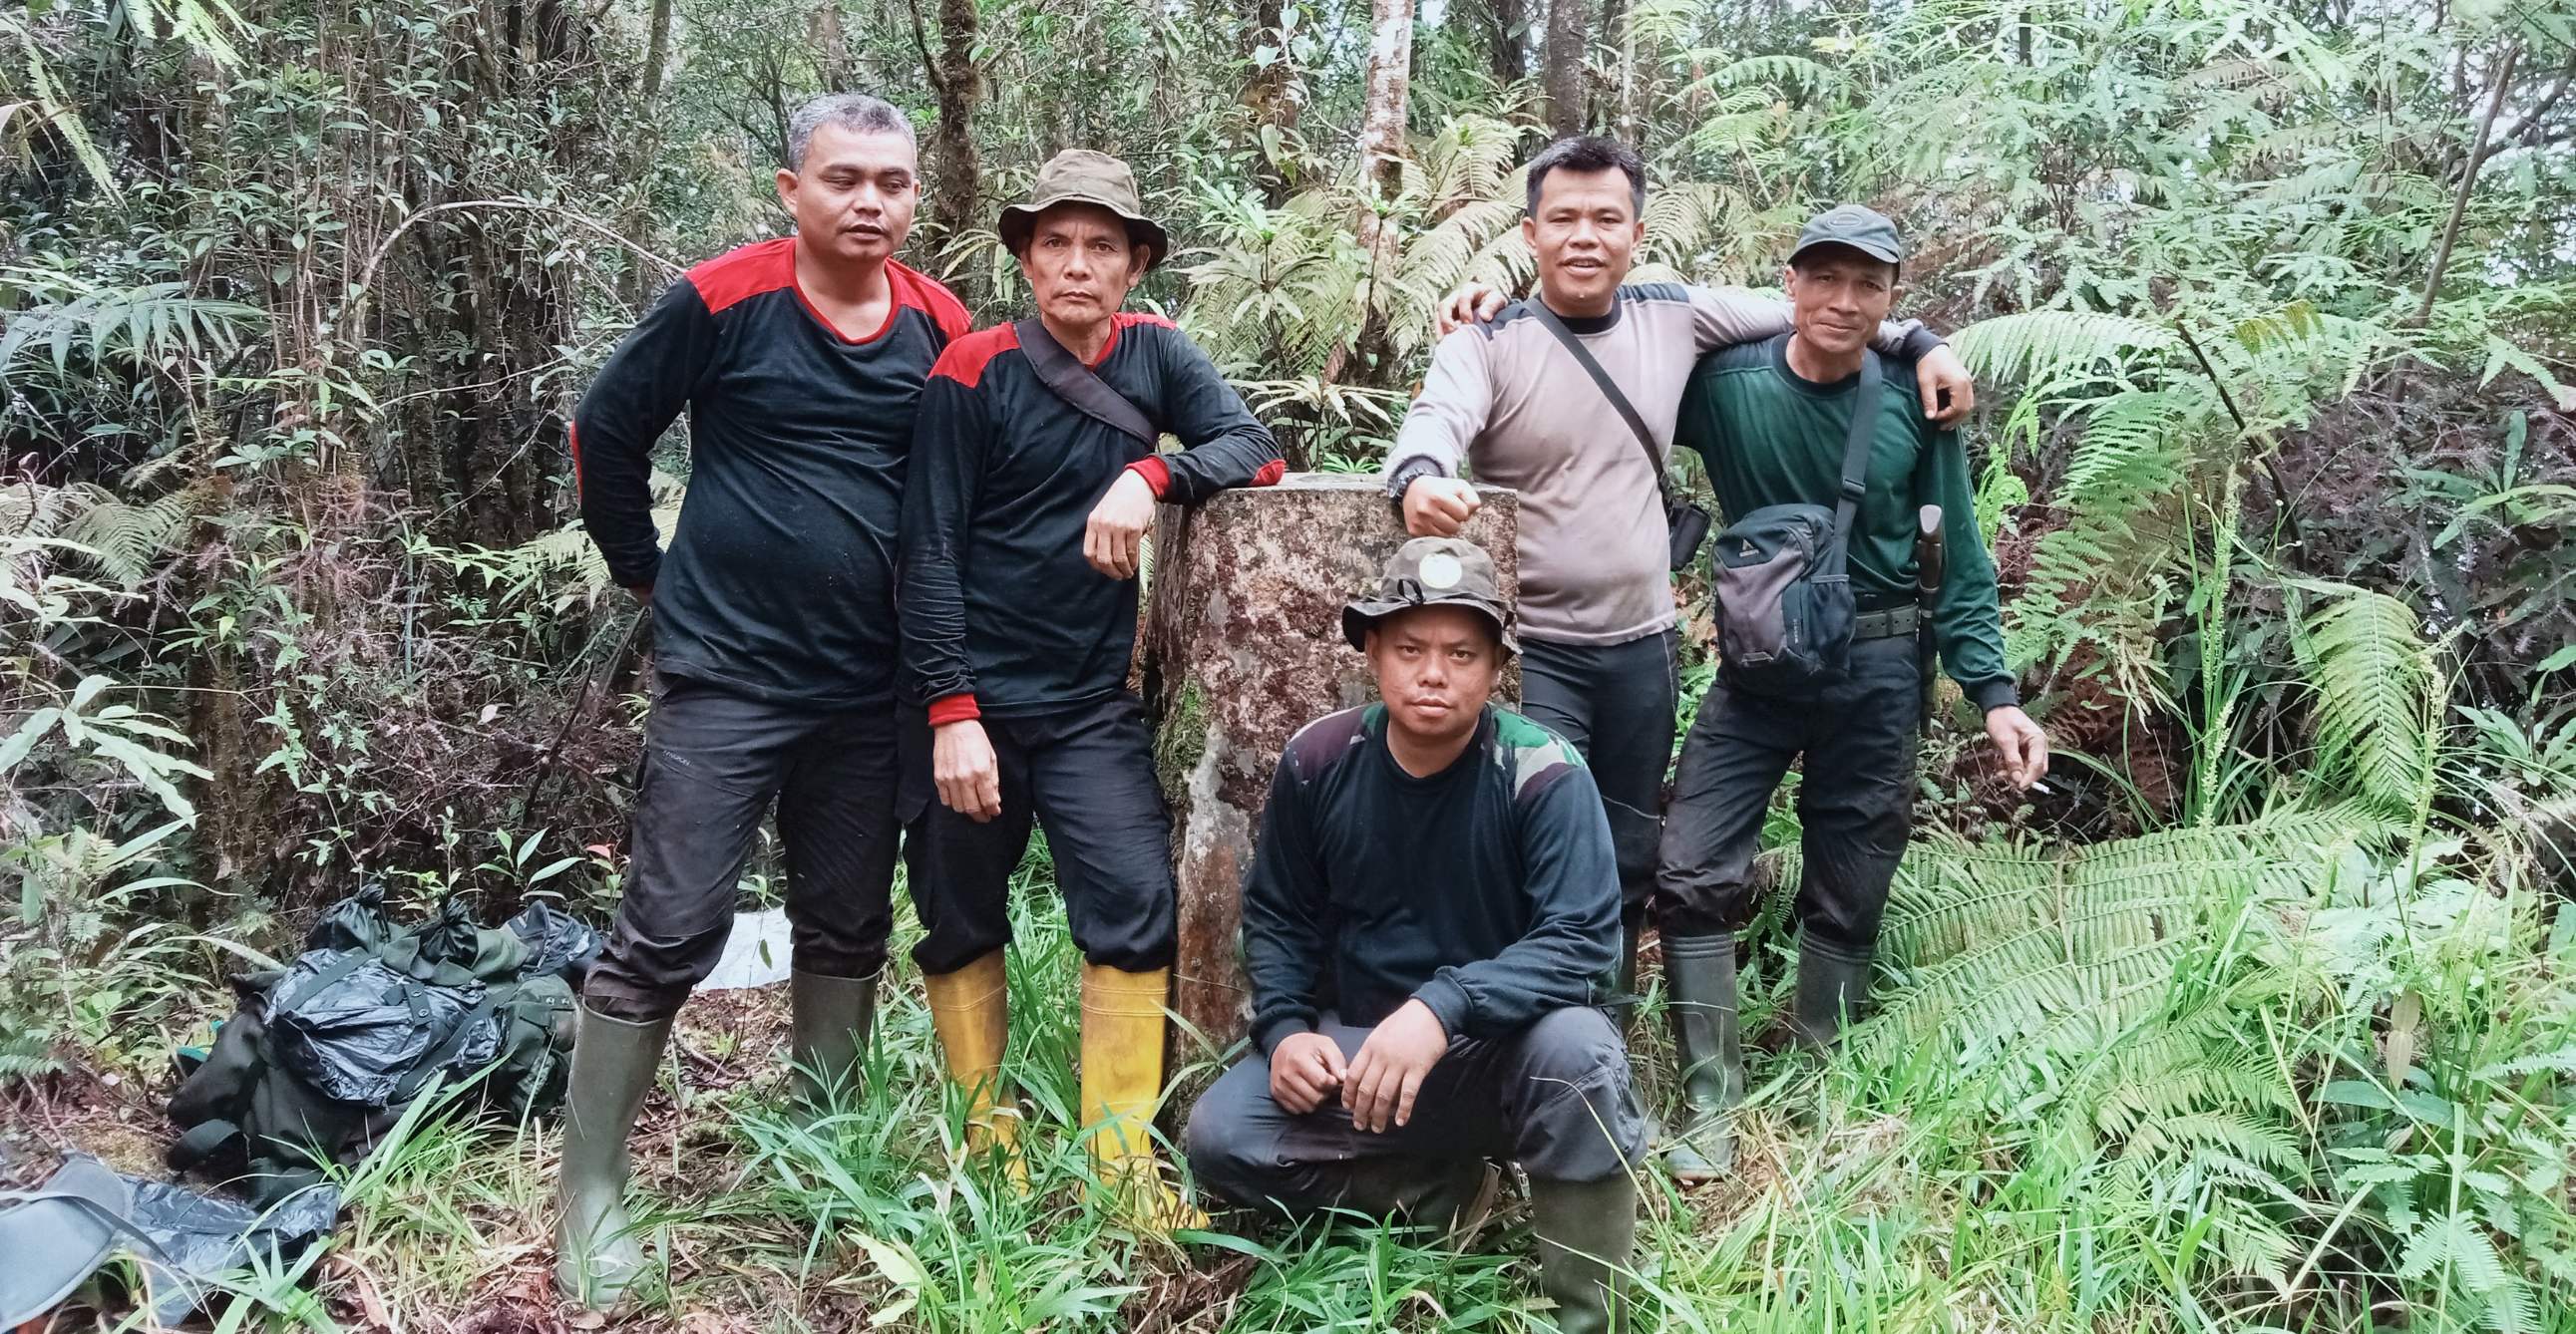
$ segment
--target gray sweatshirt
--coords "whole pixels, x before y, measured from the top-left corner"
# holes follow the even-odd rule
[[[1575,647],[1614,645],[1661,632],[1676,619],[1669,581],[1669,542],[1654,465],[1599,388],[1522,301],[1507,307],[1495,320],[1457,330],[1439,343],[1423,387],[1402,425],[1386,469],[1393,496],[1420,475],[1456,476],[1462,459],[1472,464],[1477,481],[1519,491],[1519,613],[1526,635]],[[1700,355],[1717,347],[1766,339],[1793,328],[1789,304],[1740,290],[1646,283],[1621,287],[1609,316],[1565,320],[1627,397],[1652,432],[1659,461],[1669,459],[1681,393]],[[1883,324],[1876,348],[1917,359],[1942,341],[1911,320]]]

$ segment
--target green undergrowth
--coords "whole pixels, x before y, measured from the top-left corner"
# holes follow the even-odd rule
[[[1757,1042],[1738,1177],[1685,1196],[1646,1167],[1637,1288],[1647,1321],[1692,1331],[2575,1330],[2567,1081],[2576,1068],[2576,917],[2516,880],[2502,851],[2405,839],[2369,816],[2338,808],[2069,850],[1918,843],[1892,903],[1876,1013],[1829,1059]],[[1511,1330],[1548,1328],[1516,1196],[1463,1255],[1403,1229],[1332,1217],[1292,1230],[1233,1214],[1169,1241],[1136,1233],[1103,1206],[1072,1130],[1078,968],[1039,853],[1018,886],[1010,1070],[1029,1107],[1026,1194],[963,1151],[964,1104],[943,1083],[917,977],[896,958],[863,1081],[813,1118],[785,1106],[782,1058],[751,1031],[690,1026],[636,1142],[656,1268],[640,1323],[691,1330]],[[427,1120],[356,1172],[353,1213],[311,1301],[277,1281],[244,1283],[246,1323],[326,1327],[367,1293],[408,1329],[542,1297],[553,1132],[537,1126],[440,1127]],[[1747,1031],[1759,1041],[1786,997],[1789,939],[1759,936],[1747,973]],[[1636,1034],[1640,1081],[1658,1113],[1671,1114],[1672,1066],[1656,995]]]

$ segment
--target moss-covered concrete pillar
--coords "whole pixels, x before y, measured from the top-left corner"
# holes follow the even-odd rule
[[[1239,957],[1240,889],[1279,752],[1292,733],[1317,716],[1375,698],[1363,656],[1346,645],[1339,628],[1341,605],[1373,582],[1405,536],[1375,476],[1296,472],[1272,487],[1227,491],[1193,513],[1166,506],[1158,520],[1144,650],[1144,692],[1159,716],[1157,766],[1173,807],[1180,942],[1172,1005],[1183,1026],[1172,1039],[1175,1061],[1201,1060],[1245,1035],[1251,1004]],[[1464,534],[1495,556],[1506,598],[1517,599],[1516,492],[1482,487],[1483,506]],[[1507,699],[1519,697],[1516,670],[1503,684]]]

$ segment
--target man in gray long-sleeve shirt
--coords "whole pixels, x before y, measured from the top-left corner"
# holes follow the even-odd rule
[[[1444,338],[1389,458],[1388,487],[1412,534],[1454,534],[1476,507],[1473,489],[1458,477],[1461,461],[1472,463],[1478,481],[1518,490],[1524,711],[1581,749],[1601,790],[1616,849],[1624,905],[1620,990],[1632,990],[1635,939],[1654,880],[1664,774],[1671,757],[1678,687],[1668,536],[1657,478],[1671,448],[1680,395],[1700,355],[1712,348],[1767,339],[1792,329],[1788,304],[1741,291],[1668,284],[1622,286],[1643,236],[1644,170],[1636,154],[1611,139],[1560,139],[1530,163],[1524,236],[1537,260],[1540,294]],[[1917,321],[1883,325],[1874,346],[1916,359],[1927,412],[1947,421],[1968,409],[1972,384],[1955,355]],[[1542,301],[1602,366],[1655,438],[1653,460],[1590,376],[1537,316]]]

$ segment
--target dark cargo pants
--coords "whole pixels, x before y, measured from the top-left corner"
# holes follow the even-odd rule
[[[1001,814],[983,824],[940,803],[933,782],[930,729],[922,710],[905,707],[902,815],[908,825],[904,856],[909,890],[927,935],[913,950],[914,961],[929,975],[954,971],[1010,942],[1008,883],[1026,851],[1033,824],[1044,829],[1073,940],[1088,963],[1133,973],[1169,967],[1177,954],[1177,911],[1167,808],[1154,768],[1151,736],[1139,697],[1123,690],[1103,701],[1037,717],[981,719],[1000,771]]]
[[[872,977],[884,963],[891,924],[890,890],[898,840],[896,719],[892,703],[839,711],[766,702],[697,681],[666,677],[646,727],[641,783],[630,827],[630,862],[614,928],[583,989],[589,1004],[607,1017],[645,1023],[671,1015],[718,963],[734,917],[736,884],[764,816],[775,799],[786,870],[785,905],[797,971],[843,978]]]
[[[1672,755],[1678,692],[1677,632],[1670,631],[1610,646],[1571,646],[1524,638],[1522,656],[1523,714],[1562,735],[1582,754],[1600,792],[1613,837],[1625,914],[1636,914],[1647,902],[1654,884],[1663,811],[1663,783]]]
[[[1456,1039],[1423,1081],[1408,1123],[1375,1133],[1354,1128],[1348,1110],[1334,1099],[1301,1116],[1290,1112],[1270,1097],[1268,1058],[1255,1054],[1232,1066],[1193,1106],[1186,1130],[1188,1156],[1195,1179],[1245,1207],[1265,1207],[1293,1216],[1336,1207],[1382,1216],[1406,1209],[1488,1158],[1516,1160],[1535,1179],[1585,1182],[1605,1180],[1640,1161],[1648,1143],[1645,1123],[1632,1088],[1625,1046],[1616,1026],[1602,1010],[1578,1007],[1552,1011],[1512,1038],[1488,1040]],[[1371,1030],[1333,1022],[1329,1016],[1319,1028],[1353,1059]]]
[[[1875,944],[1891,882],[1910,834],[1921,698],[1917,640],[1909,634],[1855,641],[1845,679],[1812,695],[1790,698],[1751,695],[1712,684],[1684,741],[1664,831],[1655,900],[1656,921],[1667,936],[1699,936],[1744,929],[1757,912],[1752,868],[1769,799],[1793,760],[1804,757],[1797,803],[1802,825],[1803,874],[1794,910],[1803,928],[1830,946],[1865,952]]]

